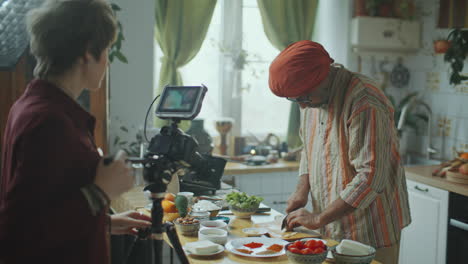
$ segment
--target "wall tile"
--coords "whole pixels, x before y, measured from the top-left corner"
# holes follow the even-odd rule
[[[425,80],[426,81],[425,84],[425,91],[432,93],[433,92],[439,92],[440,90],[440,74],[439,72],[435,72],[432,71],[428,72],[424,72],[426,73]]]
[[[447,115],[448,111],[448,104],[449,96],[448,94],[440,93],[429,93],[424,95],[423,100],[427,103],[428,103],[431,108],[433,115],[439,115],[443,114]]]
[[[468,141],[467,139],[468,129],[468,118],[454,118],[454,120],[452,126],[453,133],[452,134],[452,138],[461,141]]]
[[[468,93],[467,95],[459,94],[454,94],[456,93],[448,95],[448,102],[447,100],[448,109],[447,114],[454,117],[463,118],[468,118]]]
[[[453,120],[450,118],[446,116],[438,116],[435,120],[437,128],[437,132],[435,135],[435,136],[444,138],[451,137],[452,127]]]

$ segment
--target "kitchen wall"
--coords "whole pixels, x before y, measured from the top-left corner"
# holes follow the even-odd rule
[[[153,98],[154,76],[154,17],[154,1],[143,1],[111,0],[123,9],[117,15],[123,26],[125,39],[122,46],[122,51],[128,59],[128,64],[121,63],[120,61],[114,60],[110,67],[110,101],[109,105],[110,121],[109,131],[110,141],[110,151],[114,152],[113,141],[116,135],[124,139],[135,140],[135,130],[142,127],[147,109]],[[130,133],[125,133],[119,129],[122,125],[132,130]],[[147,119],[151,122],[151,116]]]
[[[399,100],[409,92],[418,91],[421,99],[430,105],[433,113],[433,121],[431,125],[431,137],[432,145],[439,152],[432,157],[442,159],[452,159],[455,149],[459,151],[468,151],[468,82],[455,86],[449,84],[449,76],[450,68],[448,63],[444,62],[442,54],[434,54],[433,47],[433,41],[437,39],[446,38],[451,29],[437,29],[439,0],[417,0],[418,14],[422,27],[422,47],[417,53],[403,57],[403,65],[410,70],[410,81],[408,86],[403,88],[396,88],[389,85],[387,91]],[[406,129],[407,132],[400,143],[406,146],[408,151],[413,152],[424,153],[428,143],[427,131],[423,128],[421,133],[417,134],[411,129]],[[368,58],[362,59],[362,72],[377,79],[381,79],[380,68],[380,62],[386,59],[390,62],[383,68],[391,71],[396,62],[397,56]],[[463,73],[468,76],[468,66],[466,62]],[[352,60],[358,65],[358,59],[355,54]],[[357,66],[352,69],[357,70]]]
[[[446,37],[450,29],[437,29],[437,24],[439,0],[420,0],[416,2],[419,10],[418,14],[422,27],[422,48],[416,53],[403,57],[403,63],[410,71],[410,81],[408,86],[403,88],[396,88],[388,84],[387,92],[399,100],[405,95],[413,91],[418,91],[422,100],[426,101],[432,108],[434,118],[431,127],[432,135],[431,139],[433,147],[438,150],[435,158],[449,159],[453,158],[453,150],[468,151],[468,83],[455,86],[449,84],[449,65],[443,61],[443,55],[435,55],[433,51],[433,40]],[[154,20],[154,1],[142,1],[135,5],[132,1],[118,0],[112,0],[123,8],[118,14],[119,18],[124,26],[125,41],[121,49],[129,61],[129,65],[116,61],[111,65],[110,78],[111,91],[110,96],[110,146],[113,151],[112,142],[116,135],[126,138],[127,134],[119,130],[120,125],[136,129],[142,127],[147,108],[153,96],[154,79],[154,48],[153,44]],[[361,64],[356,54],[350,53],[349,58],[343,45],[349,41],[335,41],[336,51],[335,57],[341,57],[340,62],[356,72],[360,67],[363,73],[378,79],[383,79],[380,71],[380,61],[389,60],[383,70],[391,71],[397,60],[397,56],[375,57],[361,57]],[[410,151],[424,153],[428,140],[427,133],[423,127],[418,135],[409,128],[401,143]],[[339,30],[342,37],[347,35],[349,23],[343,23],[343,27]],[[333,44],[329,37],[321,37],[325,45],[327,41],[333,54]],[[465,64],[464,73],[468,75],[468,65]],[[349,17],[345,14],[339,18]],[[132,140],[134,135],[128,135]]]

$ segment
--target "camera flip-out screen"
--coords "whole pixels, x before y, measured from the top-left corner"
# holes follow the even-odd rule
[[[156,116],[163,119],[170,119],[191,120],[197,116],[200,111],[203,99],[207,89],[204,85],[200,86],[165,86],[162,95],[156,110]]]

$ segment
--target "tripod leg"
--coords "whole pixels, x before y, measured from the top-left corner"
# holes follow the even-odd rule
[[[170,264],[173,264],[174,262],[173,258],[174,256],[173,257],[174,253],[172,248],[170,248]]]
[[[166,223],[165,225],[164,223],[165,230],[170,242],[172,245],[179,259],[182,264],[189,264],[189,262],[182,247],[176,232],[174,225],[170,223]]]
[[[153,240],[153,245],[155,257],[155,263],[160,264],[164,263],[163,262],[163,254],[162,250],[163,244],[163,240]]]

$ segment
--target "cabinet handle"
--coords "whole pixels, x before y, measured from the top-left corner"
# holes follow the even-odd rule
[[[275,205],[280,204],[285,204],[288,202],[284,201],[273,201],[274,206]]]
[[[465,231],[468,231],[468,224],[462,222],[454,219],[450,219],[449,224],[454,227],[458,228]]]
[[[430,190],[427,188],[424,189],[420,188],[417,184],[414,188],[419,191],[423,192],[427,192]]]

